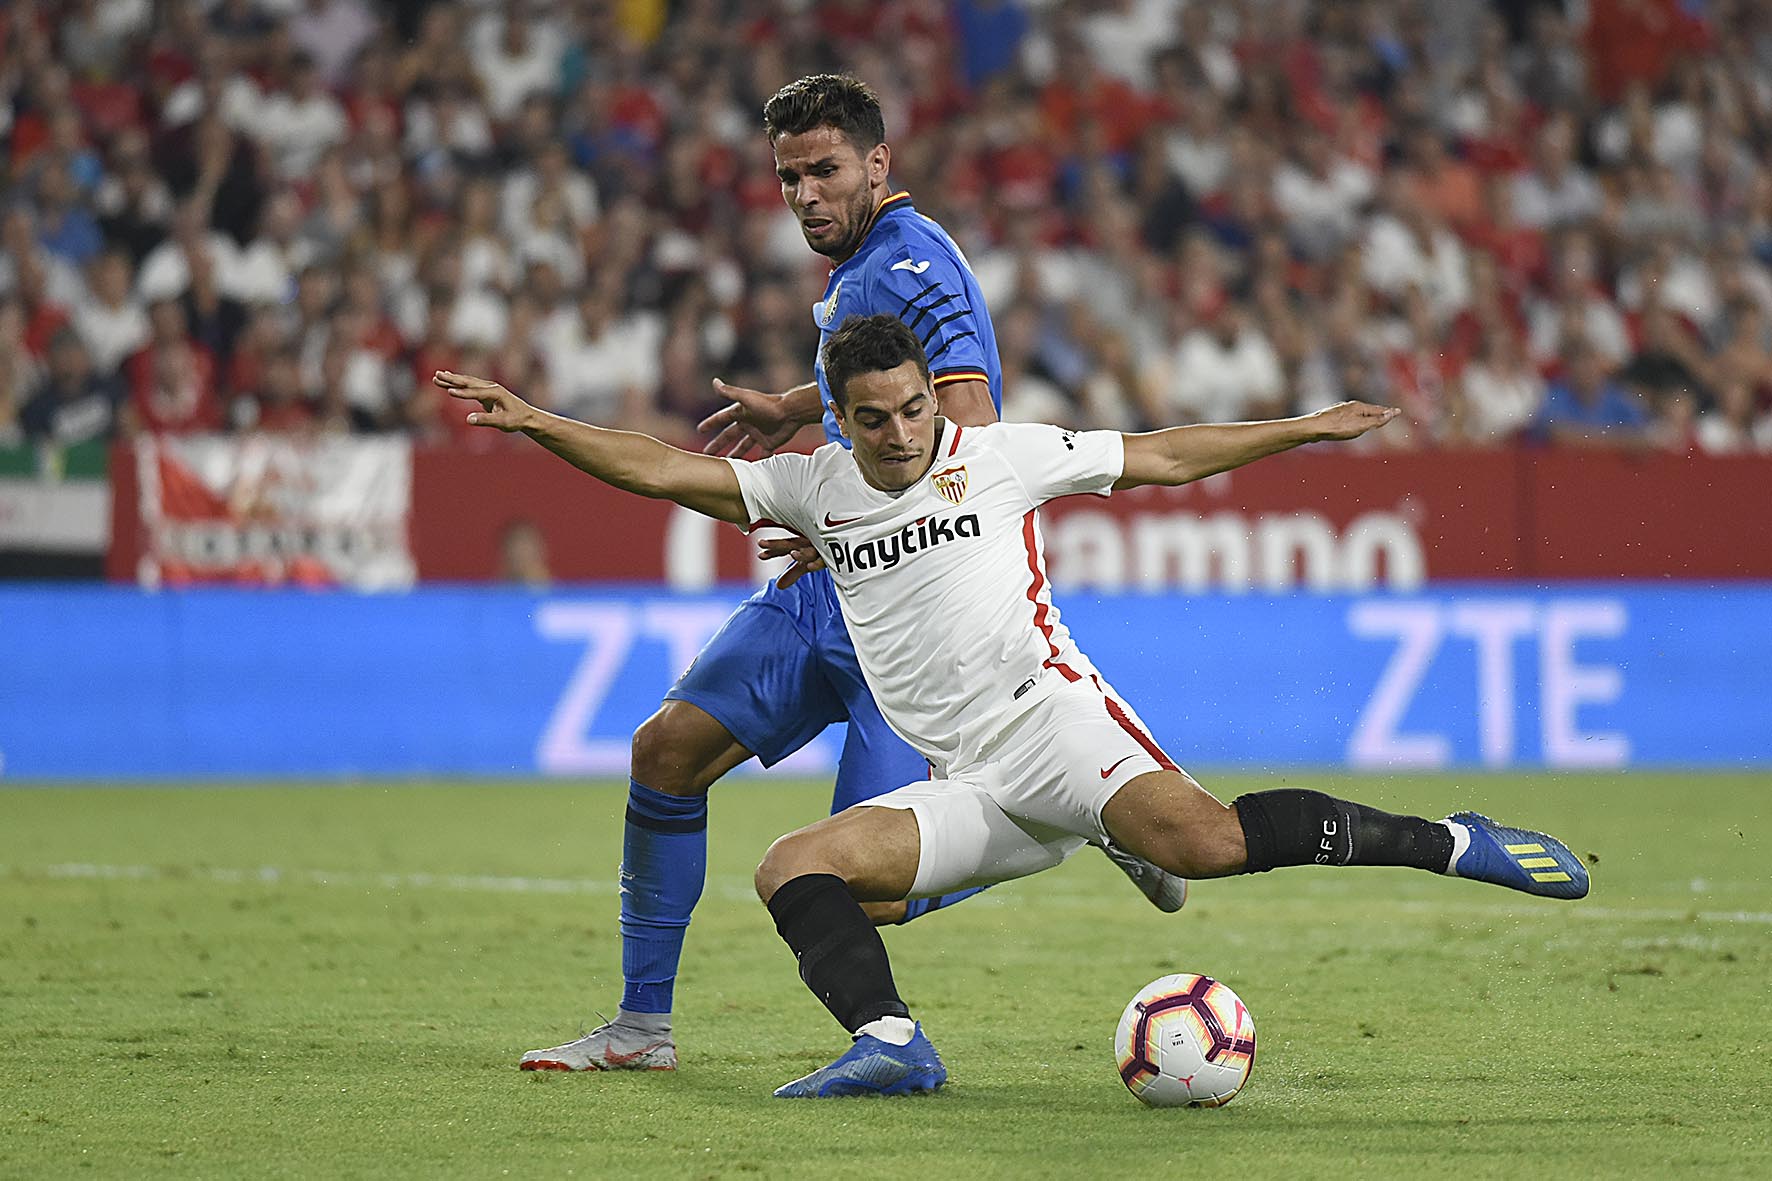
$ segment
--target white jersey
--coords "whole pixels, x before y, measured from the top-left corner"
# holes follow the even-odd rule
[[[896,495],[868,486],[848,450],[830,443],[809,455],[787,454],[752,462],[731,461],[754,525],[779,524],[812,539],[831,573],[862,671],[888,723],[944,775],[978,761],[1014,719],[1062,685],[1089,676],[1095,671],[1075,645],[1052,604],[1036,508],[1050,499],[1077,493],[1107,494],[1124,469],[1123,437],[1112,431],[1077,432],[1031,422],[960,428],[949,421],[936,441],[936,459],[920,481]]]

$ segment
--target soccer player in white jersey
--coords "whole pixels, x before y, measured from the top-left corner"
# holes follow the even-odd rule
[[[920,897],[1024,876],[1055,866],[1082,847],[1111,841],[1179,876],[1195,880],[1307,864],[1409,866],[1563,899],[1586,896],[1587,868],[1557,839],[1460,811],[1442,822],[1388,813],[1306,789],[1260,790],[1224,806],[1175,765],[1075,645],[1050,599],[1036,511],[1058,496],[1151,485],[1179,485],[1310,442],[1354,438],[1389,421],[1398,411],[1351,401],[1286,421],[1187,426],[1135,435],[1019,423],[962,428],[938,418],[927,363],[917,337],[892,315],[850,318],[826,345],[823,360],[840,427],[852,445],[746,462],[689,454],[642,435],[602,430],[538,411],[492,381],[440,372],[437,384],[482,406],[468,422],[527,435],[607,483],[746,526],[777,522],[811,539],[831,572],[862,668],[887,721],[932,763],[936,778],[903,786],[777,840],[757,870],[756,884],[807,985],[855,1040],[837,1061],[776,1091],[787,1098],[935,1090],[947,1069],[897,993],[884,944],[860,903]]]

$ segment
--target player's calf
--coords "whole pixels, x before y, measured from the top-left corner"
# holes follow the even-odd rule
[[[1244,841],[1234,810],[1221,803],[1184,772],[1164,770],[1141,775],[1125,783],[1103,806],[1100,819],[1118,848],[1137,855],[1165,872],[1183,879],[1205,879],[1241,872],[1245,861]]]

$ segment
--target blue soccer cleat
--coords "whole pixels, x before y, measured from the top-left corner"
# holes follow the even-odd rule
[[[859,1036],[849,1050],[830,1065],[778,1088],[773,1095],[780,1098],[822,1098],[861,1095],[891,1096],[934,1091],[945,1083],[948,1074],[939,1056],[918,1025],[910,1042],[900,1047],[868,1035]]]
[[[1454,831],[1455,849],[1449,873],[1461,877],[1490,883],[1541,896],[1572,900],[1586,896],[1590,887],[1587,868],[1560,840],[1542,832],[1504,826],[1475,812],[1458,812],[1447,818]]]

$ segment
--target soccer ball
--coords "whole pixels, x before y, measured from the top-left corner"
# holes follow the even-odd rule
[[[1160,978],[1139,991],[1123,1012],[1116,1036],[1116,1054],[1122,1081],[1135,1097],[1152,1107],[1219,1106],[1229,1102],[1246,1084],[1256,1056],[1256,1030],[1248,1009],[1229,987],[1209,977],[1178,973]]]

